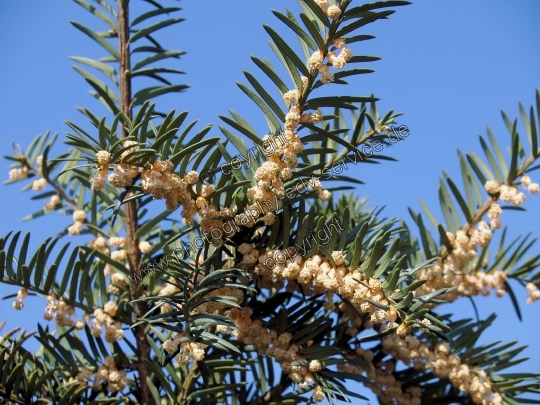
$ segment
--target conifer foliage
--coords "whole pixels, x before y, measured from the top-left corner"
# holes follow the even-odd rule
[[[185,52],[162,48],[155,34],[182,21],[179,7],[148,0],[145,12],[132,16],[129,0],[73,0],[95,17],[101,32],[72,21],[73,26],[103,48],[100,60],[75,55],[73,67],[90,86],[90,94],[110,111],[104,118],[83,107],[81,123],[66,122],[65,152],[52,156],[58,136],[47,133],[36,137],[25,149],[15,146],[7,184],[23,182],[45,206],[25,219],[33,220],[45,215],[72,215],[73,224],[44,240],[34,252],[29,251],[30,235],[12,231],[0,239],[0,282],[21,288],[13,299],[13,309],[24,311],[24,300],[29,294],[43,298],[44,316],[33,333],[15,330],[4,333],[0,341],[0,400],[10,404],[285,404],[347,401],[361,404],[370,389],[384,405],[540,403],[540,375],[506,371],[523,360],[517,342],[479,345],[478,340],[496,318],[472,319],[438,314],[438,304],[487,295],[509,296],[520,318],[519,304],[508,281],[513,280],[527,289],[530,303],[540,299],[540,255],[529,256],[534,241],[528,237],[507,242],[503,210],[520,209],[528,194],[537,194],[540,188],[529,176],[539,156],[540,93],[529,110],[520,105],[521,117],[513,120],[502,113],[509,132],[510,159],[506,159],[493,133],[479,139],[486,156],[458,153],[463,185],[444,173],[439,184],[441,216],[424,204],[424,214],[410,210],[412,221],[385,218],[348,191],[361,181],[336,170],[342,164],[382,163],[393,159],[378,152],[391,143],[391,127],[402,129],[393,110],[381,114],[373,95],[331,95],[357,75],[374,72],[363,65],[380,58],[354,54],[360,42],[373,39],[364,29],[410,2],[398,0],[362,4],[353,0],[298,0],[299,12],[272,10],[277,24],[263,26],[270,39],[271,59],[252,56],[256,73],[244,72],[246,82],[237,86],[261,111],[269,130],[258,134],[248,119],[235,111],[219,116],[221,136],[210,136],[212,123],[197,131],[187,111],[161,112],[155,98],[173,92],[189,103],[188,85],[175,83],[182,71],[166,66]],[[25,348],[31,338],[42,344],[36,353]],[[500,232],[498,246],[490,241]]]

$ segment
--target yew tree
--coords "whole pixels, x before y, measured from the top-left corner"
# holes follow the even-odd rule
[[[340,401],[362,403],[370,390],[383,405],[540,403],[540,374],[515,372],[523,347],[511,342],[478,343],[496,318],[476,319],[468,314],[440,314],[439,304],[494,294],[520,308],[509,281],[528,290],[530,303],[540,299],[540,253],[530,254],[532,243],[527,237],[508,241],[503,211],[523,207],[527,194],[538,194],[540,186],[529,177],[539,158],[540,93],[531,108],[520,107],[520,118],[512,119],[503,114],[510,137],[498,139],[489,131],[480,140],[484,155],[458,152],[461,180],[443,173],[438,192],[441,207],[423,206],[423,214],[410,210],[411,218],[386,218],[380,209],[372,209],[352,190],[362,182],[342,167],[392,161],[385,148],[412,132],[393,110],[380,112],[374,94],[348,95],[357,76],[374,72],[368,64],[380,58],[361,55],[363,42],[375,38],[365,31],[379,20],[388,18],[408,1],[299,0],[293,10],[273,10],[275,25],[263,25],[271,43],[268,57],[252,56],[253,69],[237,87],[260,109],[260,116],[244,116],[231,109],[214,124],[200,127],[186,111],[163,111],[156,99],[171,92],[189,106],[189,86],[176,83],[182,71],[167,65],[185,52],[163,48],[158,38],[183,19],[175,1],[139,0],[137,16],[130,8],[135,0],[73,0],[95,17],[95,29],[72,21],[74,32],[101,46],[103,57],[73,56],[73,67],[88,84],[91,95],[109,111],[105,116],[80,107],[80,123],[66,121],[66,135],[41,134],[25,147],[15,145],[7,184],[20,183],[45,205],[27,218],[40,222],[42,216],[66,215],[74,218],[70,227],[54,229],[35,251],[30,250],[30,234],[13,231],[0,238],[0,283],[19,287],[9,311],[23,311],[28,295],[42,298],[45,313],[36,315],[36,331],[6,331],[0,341],[0,398],[4,404],[287,404]],[[177,38],[183,46],[196,46],[189,38]],[[263,121],[268,125],[264,134],[255,130]],[[39,351],[28,348],[37,339]]]

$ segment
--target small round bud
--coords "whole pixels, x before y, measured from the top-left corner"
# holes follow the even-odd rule
[[[411,328],[404,323],[402,323],[398,328],[396,331],[396,334],[400,337],[404,337],[411,333]]]

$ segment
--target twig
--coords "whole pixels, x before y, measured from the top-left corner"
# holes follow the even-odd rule
[[[129,1],[117,0],[118,16],[118,28],[119,50],[120,57],[119,64],[120,100],[120,106],[123,113],[130,119],[132,118],[131,101],[132,97],[131,74],[131,64],[129,42],[130,29],[129,24]],[[130,201],[124,206],[126,235],[128,247],[128,257],[129,269],[133,278],[140,266],[141,254],[138,244],[138,240],[135,235],[139,228],[138,221],[137,201]],[[134,333],[136,340],[139,378],[140,382],[141,402],[146,405],[155,405],[154,399],[150,393],[147,380],[150,373],[143,359],[150,359],[150,348],[146,337],[145,326],[141,324],[134,327]],[[135,302],[134,306],[135,312],[135,321],[147,312],[147,305],[143,302]],[[131,282],[130,287],[131,301],[139,298],[137,284]],[[125,138],[129,136],[129,130],[123,126],[121,135]],[[132,192],[125,197],[130,198]]]

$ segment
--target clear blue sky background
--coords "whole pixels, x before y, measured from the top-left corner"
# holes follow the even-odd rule
[[[540,55],[538,51],[540,2],[531,0],[497,1],[479,1],[455,0],[451,2],[421,0],[400,9],[388,19],[368,26],[361,33],[376,35],[377,39],[353,45],[353,55],[381,55],[383,60],[361,66],[376,69],[375,73],[351,80],[347,92],[357,95],[374,94],[381,99],[378,106],[382,114],[391,109],[405,113],[399,122],[408,126],[412,132],[407,139],[388,150],[388,154],[400,160],[379,165],[358,165],[347,172],[367,182],[356,190],[360,197],[369,197],[372,205],[386,205],[386,216],[410,219],[407,207],[420,211],[419,198],[437,208],[438,179],[443,169],[455,176],[459,175],[456,149],[480,152],[478,138],[488,124],[503,147],[510,146],[509,137],[500,116],[501,108],[512,118],[518,115],[517,104],[520,100],[527,110],[534,101],[534,89],[540,87]],[[67,1],[3,0],[0,6],[0,123],[0,150],[2,155],[11,153],[10,144],[14,140],[25,148],[34,136],[49,129],[64,135],[67,129],[63,119],[86,125],[86,119],[74,109],[77,105],[87,107],[101,115],[106,113],[99,103],[85,93],[89,86],[70,66],[69,56],[101,57],[104,53],[67,21],[76,20],[99,30],[106,29],[75,3]],[[283,32],[287,29],[270,13],[270,8],[298,10],[297,3],[284,1],[180,1],[181,15],[186,21],[166,31],[163,42],[170,48],[188,51],[175,66],[186,72],[181,81],[192,86],[187,92],[158,98],[160,111],[189,110],[191,119],[200,119],[199,129],[209,123],[220,123],[217,114],[226,114],[229,107],[245,115],[261,134],[267,131],[265,121],[256,106],[237,88],[235,81],[246,81],[241,70],[258,71],[248,56],[275,57],[267,44],[268,37],[260,24],[267,23]],[[482,342],[518,340],[523,343],[538,342],[538,316],[540,302],[533,306],[525,304],[526,294],[521,289],[517,293],[523,312],[523,324],[517,320],[509,298],[478,298],[477,303],[483,319],[493,312],[499,314],[496,324]],[[42,201],[30,201],[32,191],[21,196],[18,185],[1,188],[0,234],[5,235],[10,229],[32,231],[32,246],[71,223],[71,219],[52,215],[30,222],[20,222],[25,215],[42,209]],[[36,319],[41,320],[46,300],[31,297],[21,313],[11,308],[11,300],[0,301],[0,320],[6,320],[8,330],[18,324],[34,330]],[[539,229],[540,195],[528,197],[524,206],[528,211],[524,213],[503,213],[502,224],[510,224],[510,235],[515,236]],[[517,368],[522,371],[539,371],[540,344],[524,352],[533,359]],[[468,300],[461,300],[452,308],[467,316],[474,316]],[[8,179],[8,161],[1,160],[0,171]],[[17,291],[1,285],[0,296]],[[533,180],[540,183],[540,174],[533,172]],[[216,126],[210,133],[214,136],[220,133]],[[539,244],[531,253],[538,252]]]

